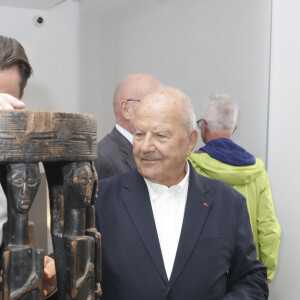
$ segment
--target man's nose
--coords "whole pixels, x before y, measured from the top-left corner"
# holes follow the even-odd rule
[[[144,139],[143,139],[141,147],[141,151],[145,153],[150,152],[156,151],[155,150],[155,145],[154,140],[152,136],[152,135],[147,133],[144,137]]]

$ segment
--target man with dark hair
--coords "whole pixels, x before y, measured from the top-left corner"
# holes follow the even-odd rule
[[[22,99],[27,82],[32,73],[32,69],[24,49],[20,43],[15,39],[3,36],[0,35],[0,110],[24,109],[25,105],[21,100]],[[44,295],[51,291],[55,286],[54,260],[47,256],[45,256],[45,272],[44,270],[45,286]],[[7,220],[7,205],[6,198],[0,185],[0,244],[2,244],[3,238],[3,225]],[[0,251],[2,257],[3,244]],[[0,275],[0,285],[1,287],[2,279]]]
[[[0,35],[0,110],[21,109],[25,107],[24,103],[20,101],[23,95],[26,84],[28,79],[32,73],[32,69],[25,53],[24,49],[20,43],[14,39],[6,37]],[[0,189],[0,244],[2,243],[3,235],[3,225],[7,219],[7,208],[6,199],[1,186]]]
[[[32,69],[24,49],[20,43],[16,40],[12,38],[5,37],[0,35],[0,62],[1,82],[0,80],[1,88],[1,93],[7,93],[18,99],[22,98],[28,79],[32,73]],[[10,79],[16,80],[11,83],[11,85],[7,85],[5,89],[4,84],[8,84]],[[13,101],[12,105],[16,102],[10,98],[7,99],[8,102]],[[7,80],[3,82],[4,78]]]

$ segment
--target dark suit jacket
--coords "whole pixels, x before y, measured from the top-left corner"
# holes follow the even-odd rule
[[[96,205],[96,226],[102,235],[103,279],[102,283],[103,295],[103,300],[161,300],[165,299],[188,300],[256,300],[268,298],[268,289],[266,277],[266,269],[256,258],[256,253],[245,198],[240,194],[224,183],[201,176],[191,166],[188,194],[181,234],[172,273],[169,282],[166,274],[147,187],[144,180],[136,170],[106,179],[99,182],[99,195]]]
[[[98,157],[95,162],[95,166],[97,171],[99,180],[105,178],[110,177],[117,174],[127,172],[136,167],[135,162],[132,151],[133,147],[131,143],[114,127],[110,134],[106,135],[98,144]]]

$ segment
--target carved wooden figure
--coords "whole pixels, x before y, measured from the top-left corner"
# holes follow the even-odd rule
[[[8,222],[6,228],[5,240],[6,246],[3,256],[4,262],[4,271],[3,283],[4,299],[20,299],[24,300],[37,299],[43,299],[43,262],[44,254],[43,250],[39,250],[30,245],[28,217],[28,213],[38,189],[40,182],[40,173],[37,163],[14,163],[6,165],[6,181],[3,185],[8,201]]]
[[[93,175],[94,181],[92,194],[91,201],[91,205],[87,207],[86,212],[86,217],[85,234],[92,237],[94,239],[95,245],[94,244],[95,250],[94,264],[95,266],[95,299],[101,299],[102,293],[100,284],[101,280],[101,234],[96,230],[95,225],[95,210],[94,205],[96,201],[98,192],[98,177],[93,161],[91,164],[91,168]]]
[[[73,299],[92,299],[94,292],[94,239],[85,235],[85,229],[86,209],[91,203],[92,192],[94,184],[93,174],[91,170],[91,164],[87,162],[73,162],[63,166],[64,182],[64,240],[65,248],[64,259],[73,268],[65,270],[65,278],[69,278],[65,285],[65,298],[71,294]],[[80,267],[80,264],[85,267]],[[77,271],[75,275],[75,270]]]
[[[94,205],[96,196],[97,176],[92,162],[97,156],[96,131],[96,121],[93,115],[57,112],[23,111],[0,111],[0,178],[8,200],[8,222],[5,235],[6,246],[4,257],[3,284],[4,282],[3,299],[22,299],[29,300],[42,299],[43,281],[43,251],[35,249],[30,243],[30,236],[28,228],[28,212],[38,188],[40,180],[37,162],[43,162],[48,182],[51,214],[51,231],[54,250],[58,285],[58,300],[74,299],[78,300],[95,299],[100,299],[101,291],[100,282],[101,270],[100,234],[95,230],[94,213]]]

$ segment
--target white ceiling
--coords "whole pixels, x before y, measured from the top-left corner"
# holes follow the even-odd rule
[[[65,1],[66,0],[0,0],[0,5],[18,7],[22,8],[41,9],[49,9]]]

